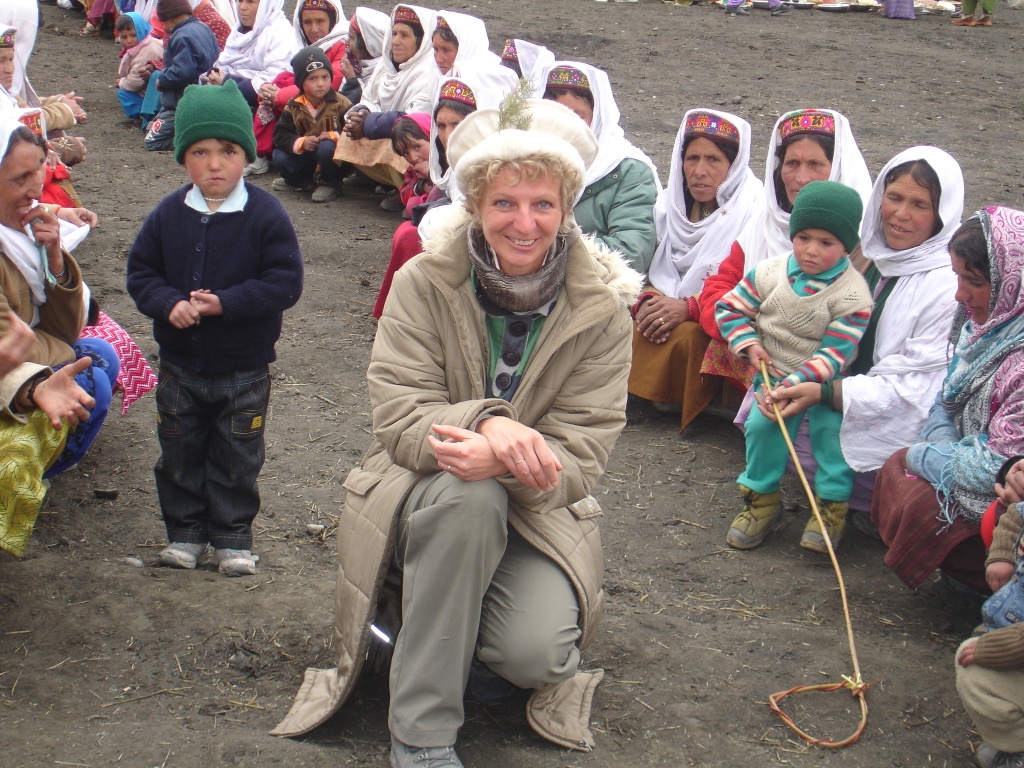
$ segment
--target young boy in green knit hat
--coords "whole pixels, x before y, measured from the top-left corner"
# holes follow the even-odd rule
[[[765,383],[766,391],[812,381],[822,385],[821,403],[807,410],[812,449],[818,467],[815,479],[815,498],[833,545],[837,545],[843,533],[855,474],[844,459],[839,441],[842,414],[832,408],[833,381],[851,364],[870,317],[872,298],[865,280],[851,266],[848,255],[858,244],[863,205],[859,196],[852,188],[830,181],[812,181],[797,196],[790,219],[792,254],[767,260],[748,272],[738,286],[716,304],[716,319],[733,353],[760,371],[760,362],[766,363],[772,382],[763,382],[759,372],[754,381],[754,389]],[[789,458],[786,444],[769,404],[762,399],[746,420],[746,468],[738,480],[745,503],[742,511],[732,523],[725,541],[734,548],[750,549],[759,545],[778,519],[781,511],[779,484]],[[821,529],[813,515],[805,526],[800,545],[815,552],[827,552]],[[790,436],[795,438],[804,413],[785,412],[790,401],[782,399],[778,403]]]
[[[257,557],[252,554],[252,522],[261,506],[257,480],[264,461],[264,432],[270,392],[269,364],[275,360],[275,344],[281,333],[283,311],[297,303],[303,287],[303,266],[296,235],[287,213],[273,195],[242,181],[243,167],[257,155],[251,111],[233,80],[221,86],[189,86],[177,106],[174,139],[175,159],[185,167],[192,182],[167,196],[146,218],[127,259],[127,287],[141,313],[151,317],[160,355],[159,383],[156,394],[161,455],[155,466],[156,483],[169,543],[160,556],[161,565],[194,569],[212,544],[218,571],[233,576],[254,574]]]

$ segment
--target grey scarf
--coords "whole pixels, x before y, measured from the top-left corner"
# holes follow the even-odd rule
[[[559,232],[540,269],[530,274],[521,276],[508,276],[495,266],[497,262],[494,252],[486,242],[481,229],[475,223],[468,228],[468,241],[470,254],[478,285],[483,294],[498,307],[506,311],[516,313],[532,312],[552,301],[559,293],[564,283],[568,252],[582,234],[579,227],[570,219],[566,226]]]

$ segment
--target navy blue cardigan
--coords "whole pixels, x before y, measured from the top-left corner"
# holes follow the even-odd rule
[[[154,336],[159,345],[161,358],[185,369],[212,374],[258,368],[276,359],[274,346],[281,333],[283,312],[297,303],[303,288],[303,265],[296,234],[286,211],[274,196],[246,182],[248,200],[243,211],[211,215],[198,212],[183,202],[191,183],[167,196],[146,218],[128,256],[127,287],[140,312],[153,319]],[[190,291],[207,288],[219,297],[224,315],[203,317],[199,325],[177,330],[167,319],[177,301],[188,300]]]

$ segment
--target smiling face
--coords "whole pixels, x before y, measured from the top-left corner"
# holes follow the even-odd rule
[[[561,187],[558,179],[546,174],[532,180],[524,177],[517,180],[513,170],[506,168],[500,172],[493,183],[483,192],[479,209],[479,218],[484,238],[495,252],[500,270],[511,277],[530,274],[540,269],[565,217],[560,200]]]
[[[717,191],[728,175],[730,168],[729,159],[722,150],[707,138],[699,137],[689,140],[683,155],[683,173],[686,186],[694,200],[701,203],[708,203],[716,200]]]
[[[23,217],[33,206],[42,193],[42,186],[45,174],[45,153],[37,144],[19,140],[10,150],[6,157],[0,165],[0,224],[15,229],[21,230]]]
[[[400,65],[410,60],[416,52],[418,47],[415,34],[411,26],[405,23],[397,22],[392,26],[391,49],[391,57],[396,65]]]
[[[330,17],[326,11],[316,10],[304,10],[301,15],[301,26],[309,45],[313,45],[327,35],[331,28]]]
[[[831,269],[836,266],[846,253],[844,245],[835,235],[826,230],[818,228],[808,228],[797,233],[793,239],[794,256],[801,270],[807,275],[818,275]]]
[[[934,204],[930,190],[916,182],[909,171],[890,182],[885,189],[880,208],[880,218],[883,236],[888,247],[894,250],[900,251],[919,246],[933,235],[937,223]]]
[[[957,277],[957,288],[955,296],[956,300],[964,305],[967,310],[972,321],[980,326],[989,319],[989,308],[991,300],[991,284],[988,277],[968,268],[966,260],[955,252],[951,252],[950,256],[953,270]]]
[[[5,89],[9,90],[13,88],[14,75],[16,67],[15,62],[15,53],[14,49],[6,49],[0,49],[0,83]]]
[[[812,181],[825,181],[830,179],[832,164],[821,145],[812,139],[807,137],[794,140],[787,148],[781,165],[780,172],[790,207],[794,203],[797,195],[802,188]]]
[[[458,53],[458,45],[442,38],[440,34],[435,33],[432,38],[432,44],[434,55],[434,59],[442,75],[447,75],[453,66]]]
[[[331,73],[327,68],[322,68],[309,74],[303,82],[302,87],[303,94],[312,102],[318,105],[324,98],[331,89]]]
[[[205,139],[189,146],[184,153],[184,165],[190,177],[206,199],[224,198],[237,186],[247,163],[244,150],[235,143],[219,139]]]

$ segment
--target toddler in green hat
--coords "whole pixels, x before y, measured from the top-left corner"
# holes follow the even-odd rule
[[[793,388],[793,397],[776,398],[790,436],[795,439],[806,409],[814,458],[818,465],[815,480],[815,499],[833,545],[837,545],[843,533],[855,474],[843,457],[839,441],[842,413],[833,406],[835,382],[855,359],[858,345],[870,318],[873,297],[863,277],[852,267],[848,255],[858,244],[863,205],[857,191],[832,181],[814,181],[799,192],[789,221],[793,253],[764,261],[748,271],[741,283],[716,304],[715,317],[733,353],[759,371],[762,360],[767,366],[772,381],[764,382],[759,372],[752,388],[765,387],[745,422],[746,467],[738,480],[744,499],[743,509],[733,522],[725,540],[733,548],[750,549],[760,544],[779,518],[781,510],[779,484],[789,459],[785,440],[771,410],[770,391]],[[800,546],[821,553],[827,552],[822,529],[813,515],[806,524]],[[820,385],[820,401],[809,407],[800,387],[804,382]]]

